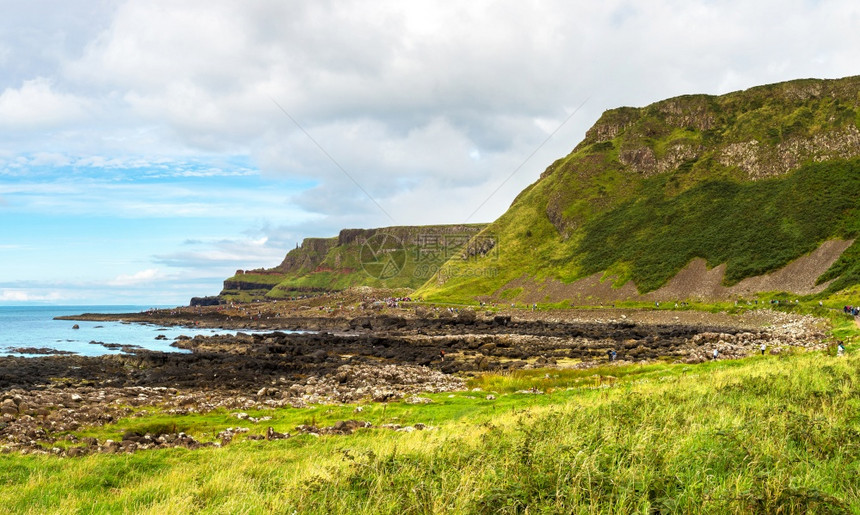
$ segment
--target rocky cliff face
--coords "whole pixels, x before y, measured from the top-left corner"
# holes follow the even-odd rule
[[[301,245],[290,251],[279,266],[269,269],[242,271],[224,281],[224,288],[219,296],[220,301],[235,300],[245,301],[268,298],[280,298],[306,294],[341,290],[355,286],[368,286],[388,288],[416,288],[432,276],[449,258],[483,252],[493,246],[487,241],[478,239],[478,245],[471,247],[467,244],[484,228],[485,224],[461,224],[430,226],[399,226],[369,229],[343,229],[335,238],[306,238]]]
[[[621,108],[607,111],[589,131],[573,152],[594,145],[608,143],[618,147],[618,160],[632,172],[644,177],[673,170],[685,163],[710,158],[724,166],[737,168],[745,173],[747,179],[756,180],[785,174],[807,161],[822,161],[855,157],[860,151],[860,132],[857,127],[857,110],[860,104],[857,94],[860,76],[831,81],[804,80],[759,87],[722,96],[691,95],[665,100],[643,108]]]
[[[467,281],[438,276],[419,293],[442,297],[473,298],[484,290],[516,299],[529,289],[535,299],[547,279],[565,285],[598,273],[617,288],[632,281],[633,292],[646,293],[659,288],[694,259],[703,258],[710,268],[726,263],[726,285],[777,270],[831,240],[854,241],[860,233],[860,194],[856,191],[860,165],[860,76],[834,80],[807,79],[757,87],[720,96],[688,95],[661,101],[641,108],[623,107],[605,112],[570,154],[550,165],[537,182],[522,192],[504,215],[487,229],[497,236],[502,258],[495,266],[502,272],[491,280]],[[821,277],[850,277],[855,265],[841,258],[838,273],[833,271]],[[860,250],[851,248],[846,255],[857,256]]]
[[[330,250],[339,244],[339,240],[335,238],[305,238],[301,245],[288,252],[281,264],[274,269],[284,274],[301,273],[302,271],[313,270],[323,261]]]

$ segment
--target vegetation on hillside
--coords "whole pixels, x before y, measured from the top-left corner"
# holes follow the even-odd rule
[[[644,181],[637,198],[594,217],[583,227],[582,236],[573,251],[585,275],[607,270],[621,262],[627,273],[619,281],[633,280],[642,292],[658,289],[695,257],[705,258],[710,267],[726,262],[726,282],[730,284],[783,267],[796,258],[814,250],[828,238],[852,239],[860,235],[860,159],[806,165],[787,176],[754,182],[704,181],[675,196],[665,195],[667,176],[660,176]],[[860,263],[851,252],[831,275]]]
[[[726,263],[726,283],[770,272],[809,252],[830,238],[855,238],[860,232],[860,76],[832,81],[804,80],[759,87],[718,97],[694,95],[665,100],[640,109],[622,108],[606,112],[571,154],[553,163],[537,182],[522,192],[506,213],[484,231],[497,239],[499,250],[493,260],[451,261],[447,266],[459,271],[449,277],[436,276],[419,290],[418,295],[431,300],[473,302],[475,297],[492,294],[504,296],[503,286],[519,278],[532,278],[537,289],[546,277],[568,283],[602,271],[617,287],[632,279],[641,293],[656,290],[694,258],[704,258],[710,266]],[[836,279],[829,292],[860,284],[860,252],[855,245],[821,280]]]
[[[255,299],[281,299],[300,295],[330,291],[342,291],[354,286],[367,286],[375,288],[416,288],[428,280],[451,258],[461,256],[472,238],[483,228],[483,223],[441,226],[402,226],[363,230],[359,229],[346,229],[336,238],[308,238],[298,247],[289,252],[281,265],[272,269],[238,274],[226,280],[220,297],[230,300],[247,301]]]

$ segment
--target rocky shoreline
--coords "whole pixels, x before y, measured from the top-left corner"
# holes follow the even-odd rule
[[[252,307],[260,312],[236,316],[217,308],[180,308],[167,312],[114,315],[84,315],[76,319],[128,321],[205,327],[273,329],[266,333],[181,337],[172,344],[190,353],[162,353],[131,348],[128,354],[93,356],[0,357],[0,448],[5,452],[37,452],[71,456],[96,452],[121,452],[177,446],[193,448],[216,443],[201,443],[180,431],[125,435],[118,441],[80,440],[73,432],[85,427],[105,425],[136,414],[141,406],[150,406],[168,414],[206,413],[221,408],[231,411],[262,410],[325,403],[383,402],[416,398],[419,393],[463,390],[465,377],[479,372],[551,367],[588,367],[607,364],[610,350],[616,352],[615,364],[644,363],[660,359],[694,364],[711,358],[715,348],[723,360],[759,353],[762,345],[773,354],[794,346],[815,350],[831,344],[819,319],[758,310],[745,318],[706,313],[629,311],[485,312],[411,308],[377,311],[330,308],[312,314],[274,304]],[[287,437],[270,429],[268,439]],[[303,431],[326,434],[322,427]],[[220,441],[228,443],[233,435],[223,434]],[[297,328],[315,332],[286,332]]]

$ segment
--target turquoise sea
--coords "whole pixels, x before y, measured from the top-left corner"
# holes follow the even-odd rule
[[[169,346],[178,335],[192,336],[199,334],[206,335],[229,332],[215,329],[195,329],[144,324],[135,324],[116,322],[92,322],[53,320],[55,316],[74,315],[85,313],[134,313],[161,306],[0,306],[0,356],[18,355],[31,355],[9,350],[22,347],[45,348],[72,352],[79,355],[91,356],[120,353],[121,350],[107,348],[94,342],[125,345],[135,345],[152,350],[168,352],[186,352]],[[158,335],[164,335],[167,340],[155,340]],[[72,329],[76,323],[80,329]]]

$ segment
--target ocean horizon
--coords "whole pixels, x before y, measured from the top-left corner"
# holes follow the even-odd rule
[[[229,332],[224,330],[208,328],[189,328],[125,322],[97,322],[62,320],[53,320],[59,316],[72,316],[87,313],[116,314],[140,312],[155,308],[163,309],[175,306],[129,305],[20,305],[16,306],[0,306],[0,356],[18,356],[33,357],[51,354],[72,354],[86,356],[96,356],[108,354],[118,354],[124,352],[117,346],[134,346],[149,350],[165,352],[188,352],[170,346],[178,335],[193,336],[199,334],[207,335]],[[40,352],[22,352],[22,349],[40,349]]]

